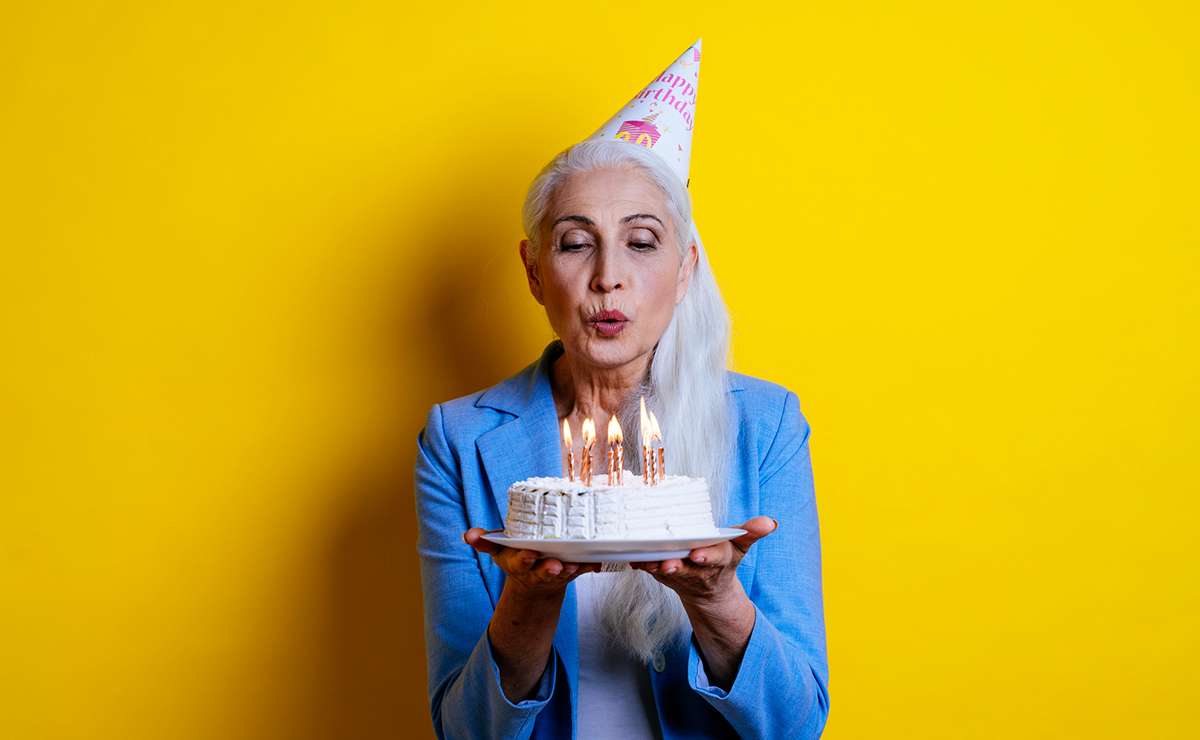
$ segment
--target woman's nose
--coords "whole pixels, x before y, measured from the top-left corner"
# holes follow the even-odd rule
[[[608,248],[604,247],[597,251],[597,256],[594,266],[594,272],[591,282],[591,289],[595,291],[605,293],[624,288],[626,283],[626,279],[623,274],[624,266],[623,261]]]

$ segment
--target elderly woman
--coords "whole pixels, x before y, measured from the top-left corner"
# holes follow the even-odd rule
[[[544,308],[557,338],[529,367],[491,388],[432,407],[418,442],[416,485],[431,711],[439,738],[809,738],[821,735],[829,705],[820,572],[820,548],[808,443],[809,429],[794,394],[779,385],[726,370],[730,321],[693,225],[689,193],[676,175],[646,147],[589,139],[559,154],[533,181],[526,199],[521,261],[532,295]],[[503,528],[508,484],[533,475],[557,475],[561,471],[560,420],[567,417],[575,428],[588,416],[604,431],[612,413],[632,429],[642,395],[658,411],[676,471],[708,479],[718,523],[736,522],[747,534],[673,559],[620,566],[572,563],[483,541],[480,535]]]

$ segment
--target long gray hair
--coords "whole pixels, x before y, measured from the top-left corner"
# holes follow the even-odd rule
[[[647,378],[616,412],[624,429],[638,429],[640,395],[660,420],[671,472],[707,478],[716,523],[722,526],[728,510],[727,465],[735,434],[730,418],[726,372],[730,350],[730,319],[692,218],[690,193],[666,163],[643,146],[611,140],[587,140],[558,153],[531,182],[523,209],[523,227],[529,243],[527,258],[534,262],[542,245],[544,220],[559,186],[569,175],[601,169],[633,168],[647,176],[665,193],[681,256],[694,241],[698,250],[698,261],[687,291],[653,353]],[[644,572],[630,569],[625,563],[605,563],[604,571],[622,571],[608,591],[599,596],[598,624],[609,640],[646,664],[673,644],[686,642],[691,627],[676,593]],[[627,432],[625,458],[640,468],[640,436]]]

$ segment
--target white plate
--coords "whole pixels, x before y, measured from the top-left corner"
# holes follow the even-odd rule
[[[694,536],[658,539],[550,539],[510,538],[500,532],[483,535],[483,539],[506,547],[535,550],[547,557],[554,557],[566,562],[588,563],[599,562],[624,562],[657,561],[674,558],[685,558],[691,550],[729,540],[745,534],[746,530],[735,528],[719,528],[719,535],[707,536]]]

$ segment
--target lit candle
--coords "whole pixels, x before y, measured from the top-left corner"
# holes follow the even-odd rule
[[[656,417],[653,412],[650,412],[651,439],[658,441],[659,445],[657,450],[658,454],[658,463],[655,471],[658,480],[662,480],[665,475],[665,446],[659,425]]]
[[[623,485],[623,431],[618,421],[616,425],[616,434],[615,443],[617,459],[617,479],[618,485]]]
[[[563,444],[565,449],[567,473],[569,481],[574,481],[574,474],[573,441],[568,419],[564,418],[562,435],[563,437]]]
[[[649,418],[646,408],[644,396],[640,400],[640,420],[639,429],[642,440],[643,466],[643,480],[646,485],[651,485],[651,475],[650,438],[651,430]]]
[[[582,423],[581,431],[583,438],[583,450],[582,471],[581,478],[584,485],[592,486],[592,465],[591,463],[592,449],[596,436],[594,421],[590,417],[586,417]]]
[[[609,448],[610,462],[610,470],[614,472],[610,477],[610,485],[615,478],[616,485],[620,485],[622,481],[623,465],[623,433],[617,418],[614,414],[610,419],[607,432],[607,443]]]

